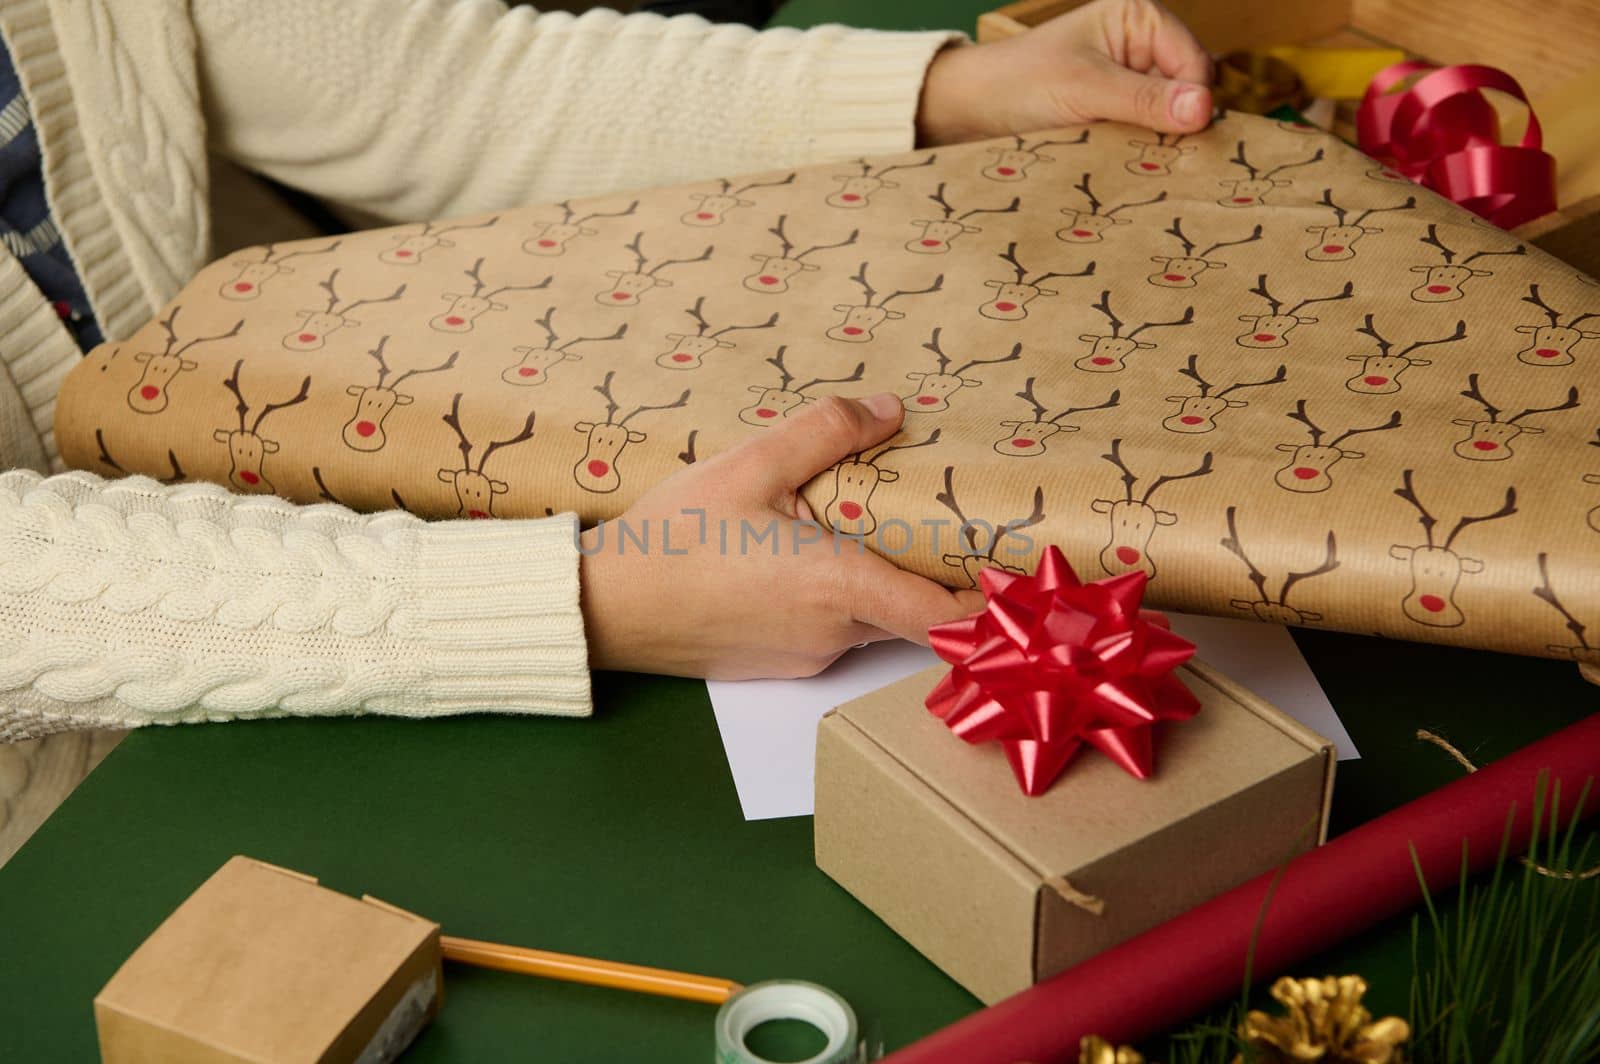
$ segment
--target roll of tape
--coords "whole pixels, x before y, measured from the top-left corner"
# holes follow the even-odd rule
[[[774,1064],[748,1049],[744,1039],[758,1026],[771,1020],[798,1020],[817,1028],[827,1038],[823,1050],[797,1064],[856,1064],[860,1060],[858,1023],[855,1014],[844,999],[829,989],[813,983],[798,981],[767,981],[750,985],[729,998],[721,1007],[715,1019],[716,1064]]]

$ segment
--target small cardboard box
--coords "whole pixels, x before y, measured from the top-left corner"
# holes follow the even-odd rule
[[[438,925],[368,897],[359,901],[317,885],[316,879],[236,855],[194,892],[125,962],[93,1002],[103,1062],[112,1064],[382,1064],[397,1057],[437,1012],[443,991]]]
[[[1156,737],[1156,775],[1141,782],[1086,746],[1047,792],[1033,799],[1022,794],[998,744],[967,745],[924,708],[923,699],[946,670],[941,665],[836,708],[819,725],[816,770],[815,852],[817,864],[954,979],[986,1003],[1009,996],[1284,862],[1324,839],[1335,760],[1330,743],[1202,664],[1190,663],[1179,672],[1204,707],[1193,720],[1163,725]]]

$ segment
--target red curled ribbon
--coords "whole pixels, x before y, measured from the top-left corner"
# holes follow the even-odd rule
[[[1383,69],[1372,80],[1357,111],[1358,144],[1363,152],[1498,226],[1509,229],[1555,210],[1555,160],[1542,149],[1542,131],[1530,105],[1525,132],[1517,145],[1502,145],[1498,116],[1481,89],[1499,90],[1528,105],[1527,97],[1517,81],[1499,69],[1477,65],[1437,66],[1409,60]]]
[[[929,629],[932,648],[953,667],[926,699],[927,708],[967,742],[1000,741],[1023,792],[1034,797],[1048,789],[1083,743],[1094,746],[1138,779],[1148,778],[1153,770],[1152,726],[1159,721],[1192,718],[1201,704],[1172,671],[1194,656],[1195,646],[1169,631],[1163,615],[1139,608],[1148,578],[1138,571],[1086,584],[1080,581],[1058,548],[1050,546],[1033,577],[992,568],[982,571],[979,582],[988,601],[983,612]]]

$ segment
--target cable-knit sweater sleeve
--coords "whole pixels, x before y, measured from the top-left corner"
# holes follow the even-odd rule
[[[237,496],[207,485],[167,487],[142,477],[108,482],[82,472],[47,478],[26,470],[0,473],[0,741],[79,727],[114,727],[265,716],[376,713],[421,717],[476,711],[585,715],[591,711],[586,649],[578,593],[576,522],[571,515],[535,520],[425,522],[400,512],[363,516],[334,505],[299,507],[276,499]]]
[[[933,54],[960,35],[943,32],[891,33],[828,27],[758,31],[687,16],[543,13],[490,0],[207,0],[192,5],[203,97],[212,144],[239,163],[301,189],[393,219],[430,218],[910,149],[923,75]]]

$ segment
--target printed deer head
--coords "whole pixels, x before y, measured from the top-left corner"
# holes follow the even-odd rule
[[[951,360],[940,347],[941,328],[932,329],[931,339],[922,347],[937,356],[938,372],[907,372],[907,379],[918,382],[916,392],[901,398],[905,409],[910,412],[935,412],[948,410],[950,397],[963,388],[980,386],[983,382],[976,378],[963,375],[976,366],[1009,362],[1021,358],[1023,344],[1017,342],[1006,355],[988,359],[974,358],[953,369],[949,368]]]
[[[1124,323],[1115,315],[1109,304],[1109,290],[1103,290],[1099,302],[1091,305],[1108,319],[1110,326],[1110,334],[1081,334],[1078,339],[1092,345],[1089,353],[1076,360],[1073,365],[1080,370],[1092,372],[1120,372],[1126,368],[1125,359],[1138,350],[1156,349],[1155,342],[1137,340],[1138,334],[1149,328],[1177,327],[1191,324],[1194,319],[1194,307],[1186,307],[1182,317],[1171,321],[1147,321],[1124,334],[1122,328]]]
[[[1237,530],[1236,507],[1230,505],[1226,511],[1228,533],[1220,544],[1239,558],[1246,568],[1255,591],[1254,599],[1234,599],[1229,602],[1233,608],[1250,613],[1256,620],[1268,623],[1302,625],[1322,621],[1322,613],[1302,610],[1289,606],[1286,601],[1296,583],[1335,571],[1339,566],[1335,534],[1331,530],[1326,534],[1325,557],[1321,565],[1309,570],[1287,572],[1276,600],[1267,594],[1267,577],[1248,557],[1243,547]]]
[[[1027,318],[1027,305],[1040,295],[1050,297],[1059,294],[1057,290],[1042,288],[1043,283],[1053,278],[1093,276],[1097,264],[1092,260],[1083,270],[1073,272],[1044,272],[1029,279],[1028,272],[1020,262],[1016,254],[1017,242],[1013,240],[998,257],[1010,264],[1015,273],[1015,280],[988,280],[985,285],[996,290],[993,298],[978,308],[980,315],[994,320],[1015,321]]]
[[[555,366],[565,361],[581,361],[584,356],[572,349],[579,344],[593,342],[608,342],[623,339],[629,326],[622,324],[611,334],[597,337],[579,336],[563,342],[553,328],[553,318],[556,308],[552,305],[536,323],[545,334],[545,343],[539,346],[517,346],[513,350],[522,357],[502,371],[501,378],[505,383],[521,386],[536,386],[544,383]]]
[[[1362,224],[1369,216],[1380,212],[1409,210],[1415,208],[1416,198],[1409,195],[1404,202],[1395,206],[1367,208],[1350,220],[1348,210],[1336,204],[1331,197],[1332,188],[1326,188],[1320,202],[1334,213],[1336,221],[1334,225],[1308,226],[1306,231],[1316,236],[1316,241],[1304,254],[1309,261],[1325,262],[1350,260],[1355,256],[1355,244],[1364,236],[1381,234],[1384,230]]]
[[[1079,183],[1073,186],[1082,193],[1089,206],[1085,209],[1063,207],[1059,212],[1067,218],[1067,223],[1055,233],[1058,239],[1070,243],[1085,243],[1100,242],[1105,232],[1113,226],[1132,224],[1132,218],[1118,217],[1119,212],[1136,207],[1164,202],[1168,195],[1163,189],[1150,199],[1119,204],[1102,212],[1102,204],[1091,191],[1089,173],[1085,171]]]
[[[1459,627],[1466,618],[1454,600],[1462,573],[1475,574],[1485,570],[1482,560],[1463,556],[1452,550],[1453,543],[1464,530],[1474,524],[1509,517],[1517,512],[1515,487],[1507,487],[1502,506],[1494,512],[1478,516],[1463,516],[1439,545],[1435,545],[1434,532],[1437,520],[1420,501],[1414,487],[1412,469],[1405,469],[1402,475],[1402,486],[1393,492],[1417,510],[1424,533],[1424,543],[1420,545],[1391,545],[1390,557],[1410,563],[1411,587],[1402,601],[1402,612],[1414,622],[1435,627]]]
[[[1062,432],[1077,432],[1081,426],[1063,423],[1063,419],[1077,413],[1116,407],[1120,402],[1120,390],[1113,390],[1108,398],[1101,403],[1082,407],[1068,407],[1053,415],[1049,415],[1048,408],[1037,400],[1034,394],[1035,377],[1029,377],[1022,391],[1015,393],[1017,397],[1026,401],[1034,411],[1031,420],[1013,419],[1000,422],[1001,426],[1010,430],[1010,435],[996,441],[993,448],[997,453],[1008,456],[1028,457],[1045,453],[1048,440]]]
[[[1279,443],[1275,449],[1291,454],[1289,461],[1274,474],[1274,482],[1283,489],[1302,494],[1324,492],[1332,486],[1331,467],[1343,459],[1360,460],[1366,453],[1340,448],[1342,442],[1358,434],[1399,429],[1402,424],[1401,412],[1396,409],[1385,423],[1366,427],[1351,427],[1324,443],[1327,431],[1316,425],[1308,415],[1306,399],[1300,399],[1288,417],[1305,425],[1311,439],[1309,444]]]
[[[1541,366],[1562,366],[1574,362],[1573,348],[1584,340],[1600,339],[1600,332],[1583,331],[1578,327],[1587,319],[1600,317],[1600,312],[1589,312],[1575,315],[1563,325],[1560,312],[1546,303],[1540,295],[1539,287],[1537,283],[1529,285],[1529,294],[1521,300],[1543,309],[1549,320],[1549,325],[1521,325],[1516,327],[1517,333],[1532,334],[1529,345],[1517,353],[1518,360],[1530,365]]]
[[[407,285],[401,284],[387,296],[341,302],[336,286],[340,270],[336,268],[319,285],[327,294],[326,306],[321,309],[304,309],[297,312],[303,317],[299,325],[283,337],[282,346],[292,351],[310,351],[322,349],[328,335],[343,328],[360,326],[361,322],[351,315],[362,306],[395,302],[405,293]]]
[[[243,363],[241,358],[224,384],[235,397],[238,429],[219,428],[214,431],[214,439],[228,447],[230,459],[229,483],[238,492],[271,494],[275,490],[262,471],[265,456],[279,451],[279,444],[260,435],[260,428],[265,419],[275,411],[293,406],[306,400],[309,392],[310,376],[304,378],[297,393],[288,401],[264,404],[253,423],[246,421],[251,408],[241,392],[240,375]]]
[[[1549,644],[1546,649],[1553,653],[1587,665],[1600,665],[1600,648],[1589,644],[1586,637],[1587,628],[1562,604],[1553,587],[1548,571],[1548,554],[1542,551],[1537,557],[1541,580],[1540,586],[1534,589],[1533,594],[1552,607],[1565,620],[1565,626],[1575,640],[1575,644]]]
[[[671,287],[672,282],[658,275],[661,270],[672,265],[702,262],[711,258],[715,246],[708,245],[697,257],[684,259],[662,259],[651,267],[642,251],[643,231],[639,231],[626,247],[633,252],[636,262],[633,270],[609,270],[606,275],[614,279],[612,287],[597,294],[594,301],[604,306],[629,307],[637,306],[643,293],[658,287]]]
[[[467,294],[445,293],[440,297],[450,304],[446,310],[429,321],[429,327],[437,331],[451,333],[471,332],[476,321],[489,311],[505,311],[509,307],[505,304],[497,301],[496,297],[511,291],[532,291],[549,287],[554,275],[548,275],[538,283],[523,285],[506,284],[490,289],[480,275],[485,259],[480,256],[470,269],[463,271],[473,283],[473,290]]]
[[[343,442],[353,450],[368,452],[380,451],[386,444],[385,420],[396,406],[411,405],[415,398],[397,390],[407,378],[447,370],[455,366],[460,351],[452,352],[444,362],[433,367],[407,370],[390,379],[392,371],[385,358],[385,347],[390,338],[387,334],[379,340],[377,346],[367,353],[379,364],[377,383],[371,386],[349,385],[346,394],[356,398],[356,408],[342,430]]]
[[[1468,435],[1453,445],[1453,452],[1459,457],[1476,461],[1499,461],[1514,457],[1509,443],[1519,436],[1543,434],[1543,428],[1520,424],[1521,419],[1534,414],[1559,412],[1580,406],[1577,387],[1569,387],[1564,401],[1556,405],[1540,408],[1527,408],[1504,420],[1500,419],[1501,410],[1490,403],[1482,394],[1478,373],[1468,376],[1468,388],[1459,393],[1480,406],[1486,415],[1483,419],[1465,418],[1456,419],[1451,423],[1469,428]]]
[[[586,434],[585,452],[574,468],[574,480],[585,490],[599,494],[612,493],[620,487],[620,474],[617,465],[621,454],[628,444],[642,442],[648,437],[645,433],[629,427],[629,421],[645,411],[676,409],[686,405],[691,393],[686,389],[671,403],[651,405],[643,403],[619,418],[620,405],[614,399],[611,386],[616,371],[608,371],[601,384],[593,387],[606,401],[606,415],[602,422],[580,422],[574,425],[575,430]]]
[[[1154,143],[1141,140],[1129,140],[1129,145],[1140,150],[1137,155],[1125,163],[1125,169],[1136,176],[1170,176],[1172,165],[1185,155],[1191,154],[1197,150],[1197,146],[1180,144],[1186,135],[1158,134],[1158,140]]]
[[[852,383],[860,380],[864,374],[865,362],[858,362],[850,375],[836,378],[817,377],[797,385],[796,379],[785,366],[786,346],[780,346],[775,356],[765,361],[777,369],[780,375],[780,383],[776,388],[753,384],[747,390],[756,395],[755,401],[739,412],[739,419],[747,424],[759,427],[769,426],[817,397],[806,393],[818,385],[833,383]]]
[[[229,301],[252,301],[258,298],[264,285],[279,274],[290,275],[295,271],[284,263],[293,258],[331,253],[341,245],[342,241],[336,240],[326,247],[285,251],[276,243],[261,249],[261,257],[239,257],[231,260],[231,264],[240,268],[238,272],[220,285],[217,295]]]
[[[780,215],[775,226],[767,230],[779,240],[782,250],[778,255],[752,254],[751,258],[758,263],[756,270],[744,278],[741,285],[748,290],[764,294],[784,293],[788,291],[790,280],[800,273],[821,269],[814,263],[805,262],[806,257],[816,252],[852,245],[857,241],[860,231],[854,228],[845,239],[834,243],[818,244],[797,252],[785,231],[787,215]]]
[[[1003,541],[1024,529],[1038,525],[1045,519],[1042,485],[1035,487],[1030,515],[1026,517],[994,524],[980,519],[969,519],[958,504],[953,487],[953,466],[945,466],[942,490],[935,499],[952,512],[959,522],[956,540],[961,552],[943,554],[941,559],[944,564],[961,570],[972,588],[979,587],[979,575],[985,568],[998,568],[1007,572],[1026,574],[1026,568],[1002,563],[996,556]],[[1019,541],[1013,549],[1018,557],[1034,554],[1032,539],[1018,535]]]
[[[932,154],[918,162],[897,164],[874,168],[864,159],[856,160],[855,165],[859,167],[859,172],[836,175],[833,179],[840,182],[840,186],[824,200],[828,206],[845,209],[863,209],[870,205],[871,196],[881,190],[896,190],[899,185],[885,179],[886,175],[894,171],[932,166],[938,155]]]
[[[967,224],[966,220],[975,215],[985,213],[1014,213],[1020,208],[1020,197],[1014,197],[1006,207],[972,208],[957,214],[957,210],[945,197],[946,183],[941,181],[934,192],[928,198],[942,209],[942,217],[938,219],[919,219],[910,223],[920,229],[919,235],[904,244],[907,251],[924,254],[942,254],[948,252],[952,241],[964,233],[977,233],[982,231],[981,227]]]
[[[1248,388],[1275,385],[1286,381],[1286,366],[1280,364],[1273,376],[1260,380],[1236,382],[1213,392],[1213,385],[1200,375],[1197,367],[1198,354],[1190,354],[1186,367],[1178,372],[1196,382],[1199,388],[1198,395],[1167,396],[1167,401],[1180,404],[1178,411],[1163,420],[1162,426],[1169,431],[1190,434],[1210,432],[1216,428],[1215,418],[1230,408],[1243,408],[1249,404],[1244,400],[1229,398],[1230,394]]]
[[[1249,177],[1219,180],[1218,185],[1230,191],[1217,201],[1221,206],[1235,208],[1251,207],[1265,204],[1267,195],[1272,189],[1291,186],[1292,181],[1275,177],[1284,170],[1313,164],[1324,159],[1324,151],[1319,148],[1310,157],[1297,161],[1285,163],[1264,172],[1250,163],[1246,157],[1244,140],[1239,140],[1236,146],[1236,153],[1229,161],[1245,170]]]
[[[1171,227],[1163,231],[1176,238],[1182,248],[1182,254],[1175,256],[1152,256],[1151,261],[1158,264],[1158,269],[1147,277],[1147,282],[1153,285],[1170,288],[1187,288],[1196,286],[1198,276],[1209,269],[1224,269],[1228,263],[1209,257],[1222,248],[1254,242],[1261,238],[1263,228],[1257,224],[1250,234],[1240,239],[1216,242],[1197,254],[1195,244],[1183,232],[1180,218],[1174,217]]]
[[[1095,499],[1092,504],[1093,511],[1108,514],[1110,529],[1109,540],[1098,556],[1102,568],[1108,575],[1117,575],[1138,570],[1153,579],[1157,569],[1149,554],[1149,546],[1157,527],[1175,524],[1178,520],[1178,514],[1157,508],[1150,502],[1158,490],[1167,483],[1205,476],[1213,472],[1213,454],[1208,451],[1195,469],[1182,474],[1158,476],[1137,498],[1134,492],[1140,479],[1125,463],[1121,455],[1121,437],[1112,440],[1110,453],[1101,456],[1122,472],[1123,497],[1119,499]]]
[[[185,353],[197,345],[231,338],[239,334],[244,322],[241,318],[228,332],[208,337],[197,337],[181,344],[175,329],[175,323],[181,307],[175,306],[160,324],[167,337],[162,353],[139,352],[134,355],[134,361],[145,365],[141,375],[128,392],[127,401],[130,409],[143,414],[156,414],[165,410],[169,402],[168,388],[178,374],[196,369],[199,363],[184,357]]]
[[[563,201],[555,205],[563,211],[560,221],[546,221],[536,224],[529,237],[522,245],[522,250],[529,254],[544,256],[558,256],[564,253],[570,241],[579,237],[590,237],[598,235],[599,230],[586,224],[596,219],[632,216],[640,202],[635,200],[622,210],[607,212],[595,211],[580,216],[572,209],[570,201]]]
[[[384,250],[378,256],[379,261],[389,265],[410,266],[418,264],[425,253],[436,248],[455,248],[455,243],[445,237],[448,233],[473,229],[482,229],[494,226],[500,219],[496,216],[479,223],[445,225],[435,222],[423,224],[419,231],[411,233],[401,232],[393,234],[392,239],[395,246]]]
[[[452,486],[458,503],[457,517],[480,519],[492,517],[495,496],[505,494],[510,488],[506,482],[488,477],[485,471],[488,460],[496,451],[525,442],[534,435],[535,412],[529,411],[521,431],[506,439],[490,441],[483,449],[475,464],[471,457],[475,446],[463,429],[460,418],[461,393],[456,393],[449,413],[441,418],[458,436],[461,459],[460,468],[440,468],[437,472],[437,479]]]
[[[873,451],[858,452],[834,466],[833,494],[824,509],[824,522],[838,532],[853,535],[868,535],[877,530],[878,520],[871,508],[872,497],[880,483],[892,483],[899,479],[898,471],[877,464],[892,452],[929,446],[938,442],[942,430],[934,429],[925,439],[916,443],[889,443]]]
[[[1339,301],[1352,298],[1354,283],[1347,281],[1338,294],[1322,297],[1309,297],[1301,300],[1285,311],[1282,302],[1271,294],[1267,287],[1267,274],[1261,274],[1255,287],[1248,290],[1259,297],[1268,305],[1269,314],[1239,315],[1239,320],[1246,323],[1249,328],[1234,341],[1240,346],[1260,349],[1285,347],[1288,343],[1288,334],[1297,326],[1317,324],[1318,318],[1299,315],[1300,310],[1314,303]]]
[[[734,342],[720,338],[733,331],[766,329],[775,326],[779,320],[779,314],[774,312],[764,322],[744,325],[729,325],[713,330],[702,312],[706,297],[701,296],[687,312],[696,322],[697,330],[695,334],[672,333],[665,336],[674,346],[656,358],[656,364],[666,369],[679,370],[699,369],[705,356],[720,348],[735,348]]]
[[[944,275],[940,274],[925,288],[908,290],[898,289],[880,298],[867,279],[868,262],[862,262],[857,273],[850,277],[862,290],[863,296],[861,303],[835,305],[833,309],[844,314],[843,320],[825,332],[830,339],[854,343],[869,342],[875,338],[874,330],[886,321],[904,319],[905,313],[887,308],[890,302],[903,296],[925,295],[940,291],[943,285]]]
[[[1012,146],[996,146],[988,149],[994,160],[981,170],[981,176],[995,181],[1008,182],[1019,182],[1026,179],[1029,168],[1039,162],[1050,163],[1056,161],[1054,157],[1043,154],[1041,149],[1053,146],[1073,146],[1085,143],[1088,138],[1088,130],[1083,130],[1075,140],[1042,140],[1029,145],[1021,135],[1012,135]]]
[[[1397,354],[1391,354],[1393,345],[1375,330],[1373,314],[1366,314],[1363,326],[1355,330],[1374,339],[1380,352],[1376,355],[1350,355],[1346,360],[1361,363],[1359,371],[1346,382],[1346,389],[1363,394],[1391,394],[1400,390],[1400,373],[1412,366],[1430,366],[1431,360],[1410,357],[1412,352],[1426,346],[1450,343],[1464,339],[1467,335],[1464,321],[1458,320],[1453,335],[1439,339],[1415,341]]]
[[[1411,267],[1411,272],[1425,274],[1423,283],[1411,291],[1411,298],[1418,302],[1446,302],[1463,298],[1465,282],[1470,278],[1493,276],[1492,271],[1472,268],[1469,264],[1481,258],[1496,255],[1525,255],[1526,246],[1521,244],[1508,251],[1478,251],[1466,256],[1459,264],[1455,262],[1456,251],[1446,246],[1438,236],[1436,223],[1429,223],[1426,237],[1419,238],[1420,242],[1436,248],[1443,260],[1443,265],[1420,265]]]
[[[702,192],[692,194],[689,198],[697,204],[679,218],[684,225],[702,227],[721,225],[728,212],[736,208],[755,206],[755,202],[741,198],[744,193],[757,188],[784,186],[793,183],[797,174],[793,171],[783,178],[770,181],[751,181],[735,189],[728,179],[719,179],[718,191],[713,193]]]

